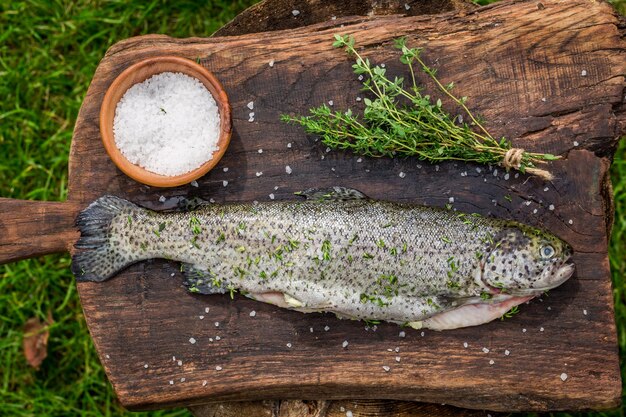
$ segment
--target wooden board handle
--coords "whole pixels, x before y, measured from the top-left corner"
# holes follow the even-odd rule
[[[80,234],[74,226],[74,220],[80,208],[78,204],[70,202],[46,202],[0,198],[0,264],[43,255],[68,251]]]

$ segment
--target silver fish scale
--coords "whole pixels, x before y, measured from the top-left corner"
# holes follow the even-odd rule
[[[423,318],[452,307],[458,298],[479,296],[486,289],[479,278],[481,252],[487,252],[490,238],[498,233],[507,222],[425,207],[368,200],[330,201],[308,201],[302,202],[278,202],[263,204],[233,204],[221,206],[207,205],[193,212],[160,214],[144,211],[126,211],[114,218],[112,224],[112,244],[121,256],[142,259],[159,257],[192,264],[196,272],[201,271],[196,284],[214,283],[217,289],[234,288],[250,295],[275,292],[287,294],[299,303],[293,307],[302,311],[332,311],[342,316],[403,322]]]

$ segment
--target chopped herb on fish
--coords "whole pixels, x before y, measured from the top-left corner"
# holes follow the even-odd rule
[[[517,306],[559,285],[572,275],[571,248],[552,234],[519,223],[415,205],[370,200],[355,190],[335,187],[321,191],[307,191],[302,194],[311,197],[304,201],[278,201],[256,204],[254,211],[249,210],[251,204],[201,205],[193,211],[160,213],[150,211],[117,197],[103,196],[78,215],[77,224],[81,232],[71,264],[78,281],[105,281],[132,263],[147,259],[160,258],[180,261],[186,287],[195,294],[241,294],[252,299],[303,312],[327,311],[346,317],[374,322],[390,321],[418,329],[428,328],[442,330],[475,325],[515,314]]]

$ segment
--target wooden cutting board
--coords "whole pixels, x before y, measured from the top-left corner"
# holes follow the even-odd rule
[[[445,332],[417,331],[387,324],[367,329],[363,323],[336,319],[333,315],[290,312],[240,297],[188,295],[182,287],[177,264],[159,260],[137,264],[108,282],[78,284],[85,315],[102,363],[122,403],[133,410],[216,401],[279,398],[369,398],[419,400],[495,411],[606,408],[619,405],[621,386],[607,250],[607,235],[613,218],[608,168],[619,136],[624,133],[624,56],[623,27],[608,4],[582,0],[554,1],[502,3],[466,14],[447,14],[430,17],[347,18],[294,30],[226,38],[175,39],[158,35],[132,38],[112,46],[98,67],[78,117],[70,155],[69,202],[39,203],[0,199],[0,260],[7,261],[70,248],[77,235],[71,224],[77,211],[102,194],[114,194],[155,209],[166,208],[177,196],[199,197],[216,202],[286,200],[302,188],[339,185],[357,188],[372,198],[421,203],[512,219],[551,230],[575,247],[576,274],[566,284],[523,307],[516,317],[482,326]],[[424,56],[444,83],[455,82],[457,95],[470,97],[470,108],[483,116],[492,132],[513,139],[516,146],[565,157],[549,166],[557,178],[550,182],[489,167],[460,163],[425,164],[413,159],[371,159],[330,151],[300,130],[277,120],[282,113],[305,113],[307,109],[332,100],[336,109],[361,109],[359,84],[344,53],[330,47],[333,33],[352,33],[372,61],[386,63],[389,73],[404,72],[390,43],[394,37],[407,36],[411,45],[425,47]],[[123,69],[143,58],[166,54],[196,59],[220,78],[232,101],[234,130],[231,145],[221,163],[194,186],[158,190],[132,181],[113,166],[100,142],[98,114],[105,90]],[[254,121],[249,123],[249,101],[254,101]]]

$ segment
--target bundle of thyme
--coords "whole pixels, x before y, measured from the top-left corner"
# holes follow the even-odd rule
[[[446,160],[457,160],[475,162],[483,164],[498,164],[508,169],[512,168],[548,179],[553,178],[548,171],[537,168],[536,164],[560,158],[551,154],[529,153],[520,148],[513,148],[510,142],[504,138],[496,140],[466,106],[467,97],[458,98],[451,93],[453,83],[444,86],[436,77],[436,70],[428,67],[420,57],[421,48],[407,48],[405,37],[395,40],[395,47],[401,51],[400,61],[409,67],[412,85],[405,89],[403,77],[390,79],[386,74],[386,69],[378,65],[374,66],[356,51],[354,37],[346,35],[335,35],[334,47],[344,47],[349,55],[355,56],[356,60],[352,66],[355,74],[364,75],[363,90],[372,94],[372,99],[364,98],[365,108],[361,118],[350,111],[332,111],[326,104],[310,110],[310,116],[295,117],[283,115],[281,120],[302,125],[306,132],[320,136],[324,144],[333,149],[347,149],[361,155],[377,157],[412,156],[435,163]],[[433,103],[430,96],[422,94],[415,77],[414,66],[419,66],[434,82],[439,89],[468,115],[470,124],[464,123],[461,118],[452,117],[444,110],[440,98]]]

